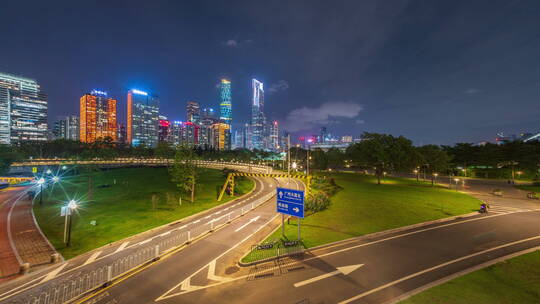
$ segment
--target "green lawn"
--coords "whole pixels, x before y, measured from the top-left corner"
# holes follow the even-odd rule
[[[432,220],[469,213],[478,209],[480,201],[468,195],[441,187],[432,187],[430,182],[417,182],[411,179],[401,178],[385,178],[383,185],[376,185],[376,177],[352,173],[336,173],[330,175],[342,189],[331,199],[332,203],[328,209],[306,217],[301,224],[301,233],[303,241],[307,248],[362,235]],[[291,219],[290,224],[286,225],[285,234],[288,239],[297,239],[297,233],[296,220]],[[279,229],[266,240],[278,240],[281,236],[281,229]],[[249,256],[243,261],[248,261],[253,257]]]
[[[533,192],[540,193],[540,186],[524,185],[520,185],[516,187],[522,190],[529,191]]]
[[[221,203],[216,200],[217,187],[222,186],[224,179],[222,172],[218,170],[202,169],[194,203],[190,203],[187,196],[182,196],[182,205],[179,205],[179,198],[175,184],[171,182],[167,169],[163,168],[131,168],[129,169],[117,169],[83,174],[72,177],[68,177],[62,180],[62,187],[57,186],[44,191],[45,204],[41,206],[36,202],[34,208],[35,215],[41,228],[50,241],[65,258],[70,258],[106,244],[191,215],[213,207],[231,199],[226,194]],[[60,208],[67,200],[73,198],[80,199],[82,203],[73,222],[72,246],[66,248],[63,241],[64,218],[60,216]],[[240,195],[249,192],[254,186],[253,180],[243,179],[237,183],[235,189]],[[91,202],[88,196],[88,175],[92,175],[93,195]],[[154,210],[152,203],[152,195],[157,195],[159,199]],[[91,225],[91,221],[96,221],[97,225]],[[104,185],[109,185],[109,187],[100,187]]]
[[[491,266],[452,280],[441,285],[433,287],[404,301],[399,303],[403,304],[461,304],[472,303],[481,304],[540,303],[540,251],[535,251]]]

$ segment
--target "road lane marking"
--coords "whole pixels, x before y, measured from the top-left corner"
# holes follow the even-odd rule
[[[199,220],[201,219],[197,220],[191,223],[194,224],[198,223],[202,220]]]
[[[184,225],[178,228],[179,229],[183,229],[187,227],[187,225]]]
[[[118,247],[114,253],[116,253],[122,251],[129,243],[129,241],[125,241],[127,242],[124,242]]]
[[[45,276],[45,278],[39,283],[43,283],[52,279],[62,271],[68,264],[69,263],[65,263],[63,264]]]
[[[347,266],[337,267],[336,266],[337,270],[324,274],[293,284],[296,288],[312,283],[319,281],[326,278],[334,276],[340,274],[347,275],[359,268],[363,266],[365,264],[357,264],[355,265],[351,265]]]
[[[218,215],[222,212],[220,211],[216,212],[213,214]]]
[[[235,232],[237,232],[241,230],[247,226],[248,225],[256,221],[260,218],[260,216],[256,216],[258,217],[255,217],[250,220],[246,223],[235,230]]]
[[[337,304],[346,304],[359,299],[376,292],[386,288],[390,287],[399,283],[407,280],[438,269],[463,260],[503,248],[519,244],[536,239],[540,239],[540,235],[528,238],[508,243],[488,249],[465,256],[452,260],[446,262],[423,270],[409,275],[388,283],[355,296],[340,302]]]
[[[154,238],[151,238],[147,239],[138,243],[140,245],[141,245],[145,244],[149,242]]]
[[[98,251],[94,253],[93,253],[86,261],[83,265],[84,266],[91,263],[96,260],[98,256],[102,253],[102,251]]]
[[[207,215],[209,216],[204,217],[204,219],[207,219],[211,217],[211,215]]]
[[[217,276],[215,273],[216,264],[216,260],[214,260],[209,264],[208,268],[208,272],[207,277],[209,280],[218,281],[228,281],[231,279],[225,277]]]
[[[170,229],[169,231],[163,233],[158,236],[161,236],[162,237],[170,234],[171,233]]]

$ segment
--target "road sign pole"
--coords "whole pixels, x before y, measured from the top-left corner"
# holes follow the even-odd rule
[[[282,214],[282,236],[285,236],[284,220],[284,214]]]
[[[298,239],[300,242],[301,237],[300,220],[302,220],[298,217],[297,219],[298,223]]]

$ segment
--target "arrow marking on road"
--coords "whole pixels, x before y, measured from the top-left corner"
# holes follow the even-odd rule
[[[237,232],[241,230],[251,223],[257,221],[260,217],[261,216],[256,216],[258,217],[253,218],[249,221],[235,230],[235,232]]]
[[[332,272],[317,276],[310,279],[299,282],[294,284],[294,287],[299,287],[312,283],[316,282],[320,280],[340,274],[347,275],[359,268],[363,266],[365,264],[358,264],[354,265],[350,265],[348,266],[337,267],[337,270]]]
[[[69,263],[64,263],[64,264],[60,266],[54,270],[49,273],[40,283],[43,283],[52,279],[62,271],[68,264]]]

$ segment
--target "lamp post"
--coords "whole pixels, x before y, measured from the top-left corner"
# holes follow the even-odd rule
[[[64,241],[67,247],[69,247],[71,242],[72,222],[72,214],[78,207],[78,203],[74,200],[70,200],[68,204],[64,207],[65,219]]]
[[[438,173],[433,173],[432,182],[432,186],[434,186],[435,181],[436,177],[437,179]]]
[[[419,173],[418,169],[416,169],[413,171],[416,175],[416,177],[417,183],[419,180],[419,174],[417,173]]]
[[[458,191],[458,184],[460,180],[461,179],[455,178],[454,180],[456,184],[456,191]]]
[[[42,205],[43,201],[43,185],[45,181],[45,179],[43,178],[39,178],[37,182],[40,186],[40,205]]]

